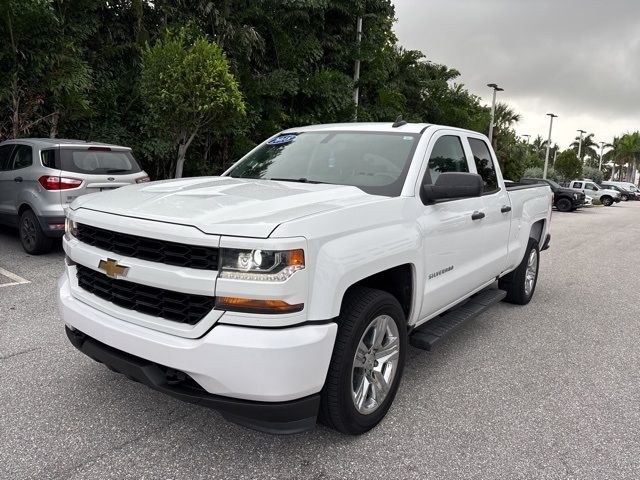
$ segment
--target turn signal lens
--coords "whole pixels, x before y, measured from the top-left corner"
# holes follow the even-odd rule
[[[248,299],[232,297],[217,297],[215,308],[218,310],[222,310],[247,313],[266,314],[273,314],[294,313],[303,310],[305,304],[297,304],[293,305],[281,300],[268,300]]]

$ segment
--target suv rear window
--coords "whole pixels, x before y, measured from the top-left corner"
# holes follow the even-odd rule
[[[60,169],[68,172],[90,174],[128,174],[140,172],[141,170],[130,151],[118,151],[91,147],[82,149],[74,148],[60,148]]]

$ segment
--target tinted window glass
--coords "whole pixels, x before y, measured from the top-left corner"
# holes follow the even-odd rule
[[[42,150],[41,153],[41,161],[43,166],[50,168],[56,168],[55,155],[55,150],[53,149],[50,149],[46,150]]]
[[[467,160],[465,156],[461,141],[458,136],[443,136],[437,140],[430,155],[424,183],[429,184],[435,183],[440,174],[447,172],[469,172]]]
[[[583,186],[582,182],[574,182],[573,184],[573,188],[579,189],[583,188]]]
[[[245,157],[228,175],[235,178],[270,179],[325,183],[355,186],[370,194],[389,196],[396,196],[400,194],[419,135],[402,133],[362,132],[323,132],[305,132],[298,134],[284,134],[274,138]]]
[[[31,166],[32,162],[32,147],[25,145],[16,145],[13,154],[13,164],[11,169],[15,170]]]
[[[141,170],[131,153],[128,151],[115,151],[99,149],[93,149],[90,147],[82,149],[60,148],[60,154],[61,170],[77,173],[96,174],[112,174],[114,175],[136,173]]]
[[[0,171],[8,169],[9,162],[14,145],[11,144],[7,145],[0,146]]]
[[[496,171],[487,145],[484,141],[477,139],[469,138],[469,143],[473,154],[477,172],[482,177],[484,184],[484,193],[490,193],[498,190],[498,184]]]
[[[585,189],[590,190],[596,191],[597,189],[597,188],[594,184],[586,183],[584,187]]]

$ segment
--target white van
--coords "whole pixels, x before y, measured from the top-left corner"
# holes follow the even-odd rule
[[[632,192],[639,193],[640,193],[640,190],[634,183],[630,182],[610,181],[606,181],[602,184],[614,185],[625,189]]]

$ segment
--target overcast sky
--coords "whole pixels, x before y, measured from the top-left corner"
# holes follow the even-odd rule
[[[460,81],[489,104],[492,95],[486,83],[496,83],[505,89],[497,98],[511,104],[523,117],[516,127],[517,133],[547,138],[549,123],[545,113],[552,112],[560,116],[554,120],[552,139],[564,150],[575,137],[577,128],[595,133],[596,141],[611,141],[614,135],[640,129],[640,0],[394,0],[398,22],[394,28],[402,46],[423,51],[428,59],[455,68],[461,72]]]

